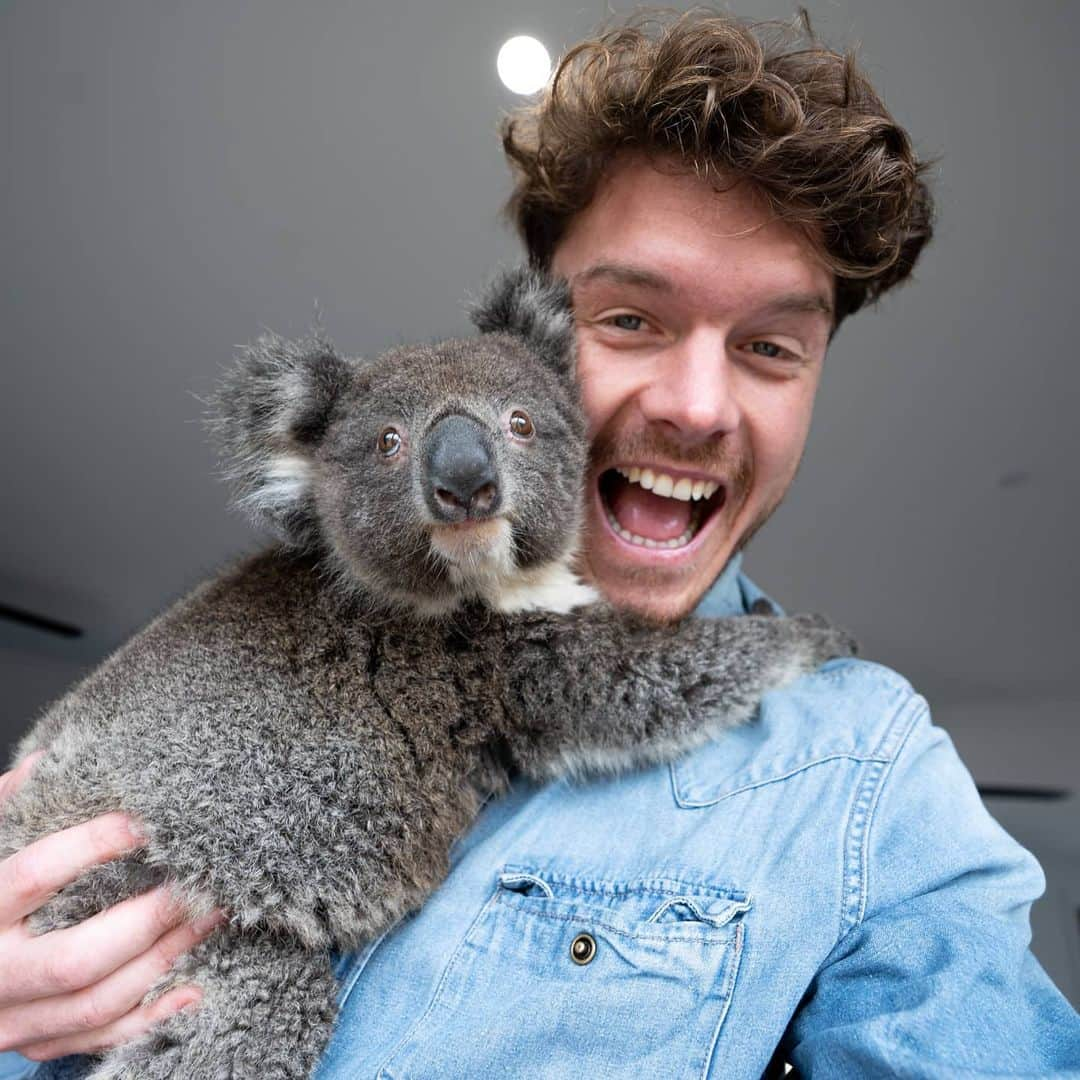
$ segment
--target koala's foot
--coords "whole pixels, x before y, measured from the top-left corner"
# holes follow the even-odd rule
[[[312,1074],[330,1038],[337,1013],[336,986],[328,955],[304,951],[291,943],[222,932],[211,937],[178,965],[170,980],[198,985],[204,994],[201,1003],[172,1016],[136,1041],[116,1048],[101,1058],[88,1080],[305,1080]]]

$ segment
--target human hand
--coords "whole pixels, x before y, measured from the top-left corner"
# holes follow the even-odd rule
[[[88,868],[119,857],[143,843],[124,814],[110,813],[40,839],[0,863],[0,1051],[16,1050],[31,1060],[43,1061],[71,1054],[95,1053],[133,1039],[164,1018],[201,1000],[201,992],[194,986],[174,987],[150,1004],[141,1004],[145,994],[179,957],[207,935],[223,920],[220,911],[194,923],[184,922],[184,912],[163,887],[122,902],[76,926],[34,937],[25,918]],[[27,778],[43,751],[37,752],[0,777],[0,808]]]

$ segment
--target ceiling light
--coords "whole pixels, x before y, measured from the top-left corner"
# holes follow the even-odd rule
[[[547,81],[551,68],[550,57],[544,45],[538,40],[529,36],[515,36],[504,43],[497,56],[497,71],[502,82],[512,91],[519,94],[531,94],[543,87]]]

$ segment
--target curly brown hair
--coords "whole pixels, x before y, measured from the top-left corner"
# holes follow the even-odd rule
[[[733,181],[751,181],[779,217],[804,231],[836,276],[835,324],[908,277],[932,230],[933,202],[923,177],[929,165],[917,158],[907,132],[894,120],[851,54],[834,52],[817,42],[804,11],[794,23],[749,23],[713,11],[696,9],[681,15],[647,11],[627,24],[575,45],[563,58],[540,97],[505,116],[501,126],[502,143],[515,175],[515,188],[504,210],[517,227],[534,265],[546,269],[572,218],[589,204],[603,174],[617,153],[629,149],[672,158],[720,187]]]

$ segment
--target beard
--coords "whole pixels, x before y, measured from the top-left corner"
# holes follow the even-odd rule
[[[736,447],[728,439],[685,445],[666,436],[655,427],[642,430],[599,432],[590,449],[590,475],[596,483],[604,472],[616,465],[631,462],[661,461],[690,470],[698,470],[708,476],[723,479],[724,493],[723,506],[712,513],[722,513],[733,519],[742,511],[752,489],[755,475],[752,460],[747,451]],[[661,567],[625,566],[626,580],[665,588],[671,581],[671,572]],[[754,532],[765,523],[754,522]]]
[[[649,616],[663,621],[676,620],[690,613],[735,555],[744,550],[780,505],[797,473],[801,458],[787,484],[745,524],[738,523],[754,491],[756,475],[750,449],[725,439],[691,445],[681,444],[654,427],[635,431],[601,431],[594,439],[590,451],[590,481],[598,485],[604,472],[615,466],[652,461],[665,462],[723,480],[725,491],[723,504],[711,512],[712,516],[723,515],[726,520],[708,520],[701,526],[712,530],[691,562],[682,566],[648,565],[617,561],[601,551],[590,531],[606,528],[589,513],[580,569],[602,589],[607,584],[613,600],[638,609],[650,608]],[[595,493],[589,492],[590,504],[595,507]],[[595,563],[590,553],[598,551]],[[733,529],[739,530],[732,540]]]

